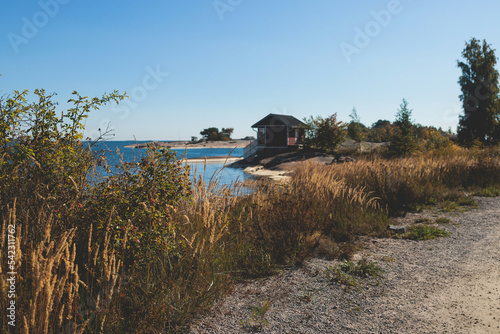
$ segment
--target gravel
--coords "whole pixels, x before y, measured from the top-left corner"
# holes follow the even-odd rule
[[[236,284],[232,293],[218,303],[206,314],[200,316],[189,329],[187,333],[500,333],[500,198],[476,198],[480,208],[458,214],[427,212],[408,215],[395,221],[395,225],[407,225],[422,217],[445,217],[451,219],[451,223],[438,226],[452,233],[449,237],[425,241],[414,241],[402,239],[364,239],[365,249],[354,255],[353,262],[364,257],[376,262],[385,272],[383,278],[373,277],[357,280],[357,286],[350,287],[331,281],[325,274],[325,270],[339,262],[317,258],[310,259],[300,267],[287,269],[275,276]],[[265,311],[266,302],[270,309]]]

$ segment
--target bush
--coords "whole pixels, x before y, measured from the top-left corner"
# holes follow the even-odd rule
[[[337,146],[345,140],[347,133],[347,124],[337,120],[337,115],[334,114],[326,118],[322,118],[318,116],[315,118],[311,117],[304,120],[306,124],[306,136],[304,144],[309,147],[318,149],[328,153],[333,153]]]
[[[158,250],[164,248],[175,253],[179,246],[171,236],[177,228],[171,217],[174,211],[182,201],[188,200],[191,192],[189,177],[189,172],[183,168],[181,161],[176,159],[175,153],[169,150],[149,148],[144,157],[138,162],[124,163],[117,167],[117,172],[94,185],[88,195],[83,210],[84,214],[81,221],[84,228],[90,220],[94,225],[94,238],[99,245],[103,242],[106,231],[112,231],[112,240],[111,251],[122,249],[125,238],[129,240],[127,249],[124,253],[124,265],[129,266],[135,261],[139,261],[143,264],[150,262]]]

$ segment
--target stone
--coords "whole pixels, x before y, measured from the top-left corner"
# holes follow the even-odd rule
[[[389,224],[388,229],[395,232],[396,233],[406,233],[407,231],[406,227],[405,226],[397,225],[390,225]]]

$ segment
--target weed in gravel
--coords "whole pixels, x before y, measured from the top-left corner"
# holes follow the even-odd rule
[[[369,262],[366,258],[362,258],[357,264],[352,267],[351,272],[353,275],[364,278],[371,276],[382,276],[383,272],[383,270],[378,266],[377,262]]]
[[[266,318],[265,320],[266,315],[270,308],[270,303],[266,298],[261,304],[250,306],[250,319],[248,323],[252,328],[257,330],[262,328],[268,325],[268,322]]]
[[[432,219],[427,217],[423,218],[415,219],[414,224],[430,224],[432,223]]]
[[[356,286],[358,283],[354,276],[364,278],[371,276],[382,276],[383,270],[378,266],[376,262],[370,262],[365,258],[363,258],[356,264],[350,261],[345,261],[333,267],[328,267],[325,273],[328,279],[346,286]]]
[[[350,310],[351,313],[358,312],[362,311],[361,307],[357,306],[351,309]]]
[[[451,233],[433,226],[427,225],[421,225],[415,226],[410,228],[410,232],[407,233],[402,237],[406,239],[417,240],[429,240],[434,239],[440,237],[445,237],[450,235]]]
[[[343,271],[338,264],[337,266],[333,267],[328,267],[325,272],[326,276],[326,278],[334,282],[350,287],[354,287],[358,285],[358,283],[356,279]]]
[[[435,223],[440,224],[450,224],[451,222],[451,220],[447,218],[442,217],[434,219]]]
[[[475,194],[476,196],[489,197],[493,197],[500,196],[500,186],[489,186],[489,187],[478,190]]]
[[[442,202],[439,206],[439,209],[443,212],[447,212],[458,213],[468,211],[471,209],[479,207],[477,203],[473,198],[467,197],[464,198],[459,199],[456,201],[446,201]]]
[[[440,204],[439,206],[441,211],[446,212],[452,212],[457,211],[458,206],[456,202],[450,201],[445,201],[441,203]]]
[[[467,206],[474,207],[474,208],[478,207],[478,203],[473,199],[475,198],[469,197],[463,197],[459,199],[458,198],[457,203],[461,206]]]

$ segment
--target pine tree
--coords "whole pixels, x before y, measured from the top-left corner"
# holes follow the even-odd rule
[[[459,97],[463,104],[464,114],[460,116],[458,130],[458,138],[461,143],[465,145],[469,145],[478,140],[483,143],[490,143],[499,141],[500,129],[499,123],[500,119],[500,106],[498,80],[499,73],[495,68],[497,61],[494,51],[491,47],[484,39],[482,43],[473,37],[467,44],[461,55],[465,60],[464,62],[458,61],[458,67],[463,71],[458,81],[460,85],[462,93]]]
[[[412,110],[408,108],[408,103],[406,99],[403,99],[399,109],[396,115],[396,119],[394,123],[395,128],[395,132],[392,138],[391,142],[390,149],[394,155],[400,156],[405,155],[414,151],[417,146],[415,136],[415,128],[412,122],[411,118],[412,114]]]

